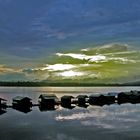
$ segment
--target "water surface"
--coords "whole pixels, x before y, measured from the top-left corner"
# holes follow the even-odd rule
[[[26,114],[10,108],[7,109],[7,112],[0,116],[0,139],[3,140],[55,140],[53,139],[60,140],[93,140],[91,139],[100,140],[104,139],[115,140],[123,140],[125,139],[130,140],[135,139],[140,139],[140,133],[139,135],[140,125],[140,104],[123,104],[121,105],[115,104],[108,106],[106,105],[102,107],[98,106],[89,106],[86,110],[86,108],[75,107],[75,108],[71,110],[60,107],[54,111],[47,111],[41,112],[38,107],[33,107],[31,112]],[[38,96],[42,93],[55,93],[59,97],[60,97],[66,94],[76,96],[80,94],[84,94],[105,93],[114,91],[118,92],[121,91],[140,90],[140,87],[78,87],[80,88],[74,87],[41,87],[37,88],[13,87],[0,87],[0,96],[8,100],[8,104],[11,104],[12,98],[18,95],[27,96],[33,99],[33,103],[37,103]]]

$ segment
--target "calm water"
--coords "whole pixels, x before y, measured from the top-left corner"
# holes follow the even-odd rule
[[[57,110],[53,111],[40,112],[39,107],[33,107],[31,112],[25,114],[16,110],[9,108],[6,113],[2,114],[0,117],[0,140],[60,140],[103,140],[101,139],[108,140],[135,140],[140,139],[140,104],[125,104],[121,105],[113,104],[114,105],[100,107],[98,106],[90,106],[86,109],[84,108],[76,107],[71,110],[60,107]],[[59,97],[65,94],[70,95],[76,96],[80,94],[90,94],[98,92],[104,93],[114,91],[128,91],[136,89],[136,90],[140,90],[140,87],[99,87],[93,88],[89,87],[87,88],[83,87],[77,88],[78,87],[73,88],[67,87],[69,88],[55,87],[28,88],[18,87],[19,88],[14,87],[10,88],[4,87],[0,87],[0,97],[7,99],[9,104],[11,104],[11,99],[18,95],[22,95],[27,96],[32,98],[34,103],[37,103],[38,96],[42,93],[55,93]]]

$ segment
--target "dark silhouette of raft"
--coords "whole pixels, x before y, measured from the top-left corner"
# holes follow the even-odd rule
[[[2,98],[0,98],[0,115],[4,114],[5,113],[6,113],[7,104],[7,100],[6,100]]]
[[[121,92],[119,93],[113,92],[105,94],[93,94],[89,96],[85,95],[79,95],[76,97],[74,97],[70,95],[65,95],[60,98],[60,99],[54,94],[41,94],[39,97],[38,104],[34,104],[32,103],[32,99],[28,97],[16,96],[18,97],[13,98],[12,105],[13,106],[7,105],[7,100],[0,98],[0,115],[6,113],[6,108],[11,107],[14,109],[15,109],[24,113],[27,113],[33,110],[30,109],[35,106],[39,106],[39,110],[41,111],[56,110],[60,105],[65,108],[72,109],[76,107],[77,106],[86,108],[90,105],[95,105],[99,106],[110,105],[116,103],[118,104],[131,103],[133,104],[140,103],[140,91],[139,91],[133,90],[135,91],[125,92]]]
[[[92,105],[96,105],[100,106],[114,104],[115,102],[115,96],[114,95],[110,95],[106,94],[107,95],[97,94],[96,95],[94,94],[92,95],[90,95],[89,98],[89,104]]]
[[[118,104],[128,103],[137,104],[135,103],[140,103],[140,92],[138,91],[132,91],[128,92],[122,92],[118,94],[118,99],[117,97]]]
[[[40,111],[55,110],[55,106],[59,104],[59,100],[57,96],[54,94],[41,94],[39,97],[39,107]]]
[[[20,111],[24,113],[27,113],[31,111],[32,106],[32,102],[30,101],[33,100],[28,97],[16,96],[17,97],[13,98],[12,107],[14,109]]]
[[[0,110],[2,108],[6,108],[7,106],[7,100],[2,98],[0,98]]]
[[[29,107],[15,106],[17,107],[13,106],[13,110],[14,108],[16,110],[24,113],[28,113],[32,111],[33,110]]]
[[[25,107],[23,106],[28,107],[32,107],[32,102],[31,101],[32,99],[28,97],[17,96],[14,98],[13,99],[12,105],[16,107],[16,106],[20,107],[18,106]]]
[[[0,109],[0,115],[4,115],[2,114],[6,113],[6,110],[4,109]]]
[[[76,97],[77,101],[76,99],[76,103],[79,107],[83,107],[86,108],[90,105],[86,104],[88,103],[88,96],[86,95],[79,95]]]
[[[61,97],[61,106],[65,108],[72,109],[76,106],[72,105],[75,103],[73,99],[75,98],[73,96],[65,95]]]

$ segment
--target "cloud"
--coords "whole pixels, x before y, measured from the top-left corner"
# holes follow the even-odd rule
[[[3,65],[0,65],[0,74],[11,73],[12,73],[16,72],[14,73],[19,72],[22,71],[20,69],[12,68],[7,67]]]
[[[62,70],[60,71],[67,70],[77,67],[71,64],[55,64],[53,65],[46,65],[46,67],[41,69],[44,70],[55,71],[59,71]]]
[[[68,56],[76,59],[85,60],[94,61],[95,62],[102,61],[106,60],[106,57],[103,55],[98,55],[90,56],[83,54],[67,53],[65,54],[61,53],[57,53],[55,54],[61,57],[62,56]]]
[[[78,72],[70,70],[71,71],[66,71],[59,73],[58,72],[58,76],[66,77],[66,78],[70,77],[74,77],[77,78],[79,76],[84,76],[85,75],[84,72]]]
[[[106,56],[106,54],[102,55],[103,54],[93,55],[88,55],[82,54],[68,53],[65,54],[61,53],[56,53],[56,55],[60,57],[63,56],[67,56],[71,57],[75,59],[86,60],[90,62],[94,62],[98,63],[103,62],[107,62],[111,60],[113,60],[117,62],[133,62],[131,63],[135,62],[134,63],[136,62],[134,60],[130,60],[124,57],[116,57]],[[82,52],[84,50],[85,52],[85,49],[82,49]],[[86,53],[88,50],[89,49],[86,49]],[[112,53],[111,53],[112,55],[114,54]]]
[[[37,79],[44,80],[48,79],[49,80],[53,80],[57,79],[61,80],[69,78],[72,79],[74,79],[88,77],[94,78],[95,77],[99,77],[100,75],[100,74],[95,72],[95,74],[93,71],[91,72],[80,70],[83,68],[93,67],[97,68],[95,67],[100,67],[99,65],[89,64],[67,64],[57,63],[59,64],[55,64],[51,65],[47,64],[41,67],[36,68],[32,68],[24,69],[21,71],[26,74],[25,75],[29,77],[33,77]]]
[[[26,81],[30,80],[31,82],[32,79],[28,77],[23,73],[19,73],[15,72],[12,73],[11,71],[10,73],[6,73],[0,74],[0,81]]]
[[[29,77],[26,77],[25,73],[23,73],[21,68],[16,68],[8,67],[4,65],[0,65],[0,81],[25,81],[23,80],[27,81],[25,80],[30,80]]]
[[[140,64],[139,57],[140,59],[139,52],[140,51],[128,50],[125,47],[127,46],[119,45],[105,45],[100,47],[83,49],[72,53],[71,52],[67,53],[56,53],[55,60],[53,57],[55,56],[52,56],[51,63],[43,64],[39,66],[34,66],[33,68],[29,66],[23,67],[24,68],[9,67],[2,65],[0,65],[0,74],[5,76],[6,80],[9,74],[12,80],[13,80],[15,75],[15,79],[31,80],[40,81],[44,80],[53,81],[59,80],[60,81],[68,81],[66,80],[73,81],[78,81],[85,82],[85,80],[88,82],[98,83],[109,82],[124,82],[130,80],[134,80],[139,79],[139,67],[136,67]],[[16,75],[16,73],[19,77],[18,79]],[[116,50],[116,46],[120,46],[117,48]]]

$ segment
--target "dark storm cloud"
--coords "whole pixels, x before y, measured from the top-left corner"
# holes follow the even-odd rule
[[[139,1],[133,0],[134,1],[128,0],[110,0],[106,1],[102,0],[77,0],[73,1],[65,0],[40,0],[42,1],[36,0],[4,0],[0,0],[0,52],[10,55],[14,55],[18,56],[22,58],[37,58],[56,51],[57,50],[62,48],[67,49],[72,43],[83,44],[89,42],[101,42],[119,40],[123,41],[131,38],[131,40],[135,39],[139,39],[140,31],[139,33],[140,25],[140,6]]]

